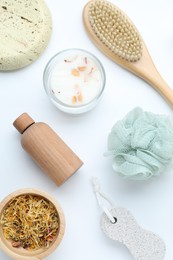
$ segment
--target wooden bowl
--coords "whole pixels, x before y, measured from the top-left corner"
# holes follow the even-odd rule
[[[7,206],[11,200],[20,195],[29,194],[43,197],[44,198],[52,203],[56,209],[59,217],[59,227],[56,238],[48,248],[47,248],[31,251],[21,248],[16,248],[12,246],[11,242],[8,241],[4,236],[2,228],[2,226],[0,223],[0,248],[9,256],[13,259],[18,260],[39,260],[45,257],[46,257],[54,251],[61,241],[63,237],[65,228],[65,219],[63,211],[61,207],[55,199],[51,197],[48,193],[39,190],[33,189],[22,189],[14,192],[10,194],[5,198],[3,200],[0,204],[0,219],[4,210]]]

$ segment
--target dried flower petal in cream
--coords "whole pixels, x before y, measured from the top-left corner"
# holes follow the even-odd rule
[[[105,73],[103,68],[97,58],[90,53],[83,50],[75,49],[70,49],[59,53],[52,58],[49,62],[44,72],[44,85],[47,93],[51,100],[57,107],[66,112],[75,113],[80,113],[85,112],[89,110],[94,106],[95,106],[101,95],[103,91],[105,84]]]

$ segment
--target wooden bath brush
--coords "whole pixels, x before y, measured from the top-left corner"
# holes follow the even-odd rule
[[[93,0],[88,2],[84,8],[83,13],[83,21],[87,32],[91,39],[100,50],[112,60],[126,69],[130,71],[140,77],[146,81],[152,86],[173,106],[173,92],[172,90],[163,79],[157,70],[152,60],[145,44],[136,28],[132,22],[124,12],[117,7],[111,3],[103,0]]]

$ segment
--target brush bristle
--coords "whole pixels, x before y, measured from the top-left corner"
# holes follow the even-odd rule
[[[89,4],[89,21],[92,28],[94,32],[101,41],[104,44],[116,55],[117,55],[121,58],[131,62],[137,61],[141,58],[142,54],[142,44],[140,36],[135,27],[127,17],[117,8],[113,5],[108,2],[100,0],[102,1],[94,1]]]

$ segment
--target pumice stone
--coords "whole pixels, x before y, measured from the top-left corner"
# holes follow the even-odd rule
[[[26,1],[16,0],[1,0],[0,3],[0,70],[3,71],[19,69],[28,65],[37,59],[46,47],[50,38],[51,31],[52,25],[51,16],[48,8],[43,0],[30,0]]]

